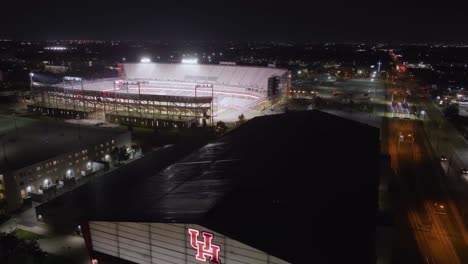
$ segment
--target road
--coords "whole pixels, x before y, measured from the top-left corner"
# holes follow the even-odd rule
[[[438,122],[443,124],[443,119],[437,109],[431,107],[424,101],[415,100],[413,103],[417,105],[419,109],[425,109],[428,114],[422,121],[417,119],[384,118],[383,133],[386,137],[383,141],[386,146],[391,157],[391,165],[396,173],[396,181],[400,190],[400,214],[405,215],[405,221],[399,225],[399,232],[410,232],[413,236],[420,253],[420,258],[412,262],[427,263],[468,263],[468,236],[464,226],[462,218],[446,187],[447,177],[443,167],[438,158],[439,154],[435,151],[434,140],[435,134],[433,129],[428,129],[433,122],[428,122],[429,118],[438,114]],[[440,140],[437,144],[440,149],[450,148],[444,139],[449,135],[458,136],[452,129],[446,129],[442,132],[436,132]],[[398,143],[398,136],[400,131],[412,131],[415,139],[414,143]],[[407,83],[400,82],[402,92],[409,88]],[[403,259],[398,259],[393,263],[401,263]],[[453,164],[449,165],[456,167],[459,165]],[[452,168],[455,174],[456,169]],[[398,239],[403,239],[401,235]]]
[[[451,211],[439,190],[437,177],[425,146],[422,124],[419,122],[401,119],[388,119],[387,131],[389,152],[392,158],[392,166],[396,173],[397,181],[401,189],[401,206],[406,214],[409,226],[407,226],[412,233],[419,249],[423,263],[462,263],[457,253],[458,248],[454,241],[459,242],[461,237],[457,233],[457,226],[452,215]],[[413,144],[409,143],[402,143],[398,144],[399,131],[412,131],[415,135],[415,140]]]

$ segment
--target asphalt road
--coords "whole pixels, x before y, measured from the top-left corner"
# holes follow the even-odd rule
[[[423,121],[392,118],[385,118],[384,132],[385,138],[385,143],[391,156],[391,164],[396,174],[396,181],[399,187],[400,195],[399,213],[406,216],[406,221],[397,228],[397,239],[404,239],[402,233],[407,232],[411,233],[415,241],[420,254],[420,258],[406,263],[468,263],[468,236],[459,213],[445,186],[447,179],[443,169],[431,147],[431,138],[428,134],[427,122]],[[401,131],[405,132],[412,131],[415,139],[414,143],[398,143],[398,136]],[[422,102],[415,102],[421,107],[430,108]],[[396,259],[393,263],[401,263],[404,259]],[[434,109],[430,109],[428,115],[434,115]],[[454,132],[447,129],[446,133]]]

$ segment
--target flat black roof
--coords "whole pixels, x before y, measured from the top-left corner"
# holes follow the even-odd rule
[[[86,206],[86,220],[185,223],[198,224],[292,263],[355,261],[362,263],[375,263],[373,246],[377,208],[379,145],[379,129],[318,111],[307,111],[260,117],[256,117],[218,140],[203,147],[160,172],[139,178],[119,185],[103,182],[94,187],[85,188],[79,196],[80,206]]]
[[[92,145],[105,142],[120,134],[126,132],[120,129],[92,127],[87,125],[80,125],[67,123],[51,119],[41,120],[23,117],[16,117],[4,115],[0,115],[0,144],[2,144],[0,152],[0,174],[6,170],[17,170],[55,157],[64,154],[82,150]],[[15,121],[16,118],[16,126],[18,133],[18,137],[16,136]],[[3,146],[7,157],[5,161]]]

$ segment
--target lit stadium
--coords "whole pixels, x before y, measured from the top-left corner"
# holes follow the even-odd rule
[[[28,111],[67,118],[74,118],[105,119],[110,122],[145,127],[163,127],[178,126],[187,127],[220,121],[231,122],[237,120],[239,115],[243,114],[247,117],[258,115],[263,110],[278,102],[287,92],[290,86],[290,76],[288,70],[269,67],[258,67],[227,65],[201,65],[194,62],[187,64],[143,63],[127,63],[118,65],[119,77],[110,79],[87,80],[77,77],[64,77],[63,82],[53,85],[43,85],[35,74],[31,74],[32,92],[32,104],[28,106]]]

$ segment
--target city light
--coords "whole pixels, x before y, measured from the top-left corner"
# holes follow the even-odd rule
[[[142,57],[144,58],[141,58],[140,62],[143,63],[151,63],[151,59],[147,57]]]
[[[61,51],[67,50],[67,48],[66,47],[58,46],[52,46],[51,47],[47,47],[43,48],[46,50]]]
[[[63,77],[63,80],[70,81],[82,81],[82,78],[78,77],[74,77],[67,76]]]
[[[186,59],[182,59],[181,63],[186,64],[198,64],[198,59],[196,58],[188,58]]]
[[[29,73],[30,78],[31,77],[34,77],[34,73],[30,72],[32,73]]]

